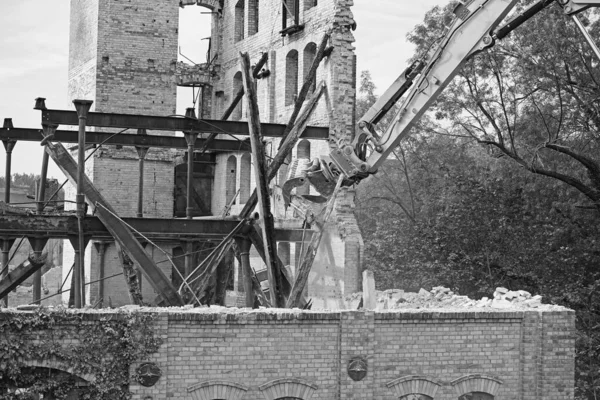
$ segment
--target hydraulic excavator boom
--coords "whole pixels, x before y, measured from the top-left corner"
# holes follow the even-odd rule
[[[353,142],[340,142],[332,150],[329,156],[313,161],[310,168],[305,171],[304,177],[326,198],[330,195],[339,175],[343,174],[346,185],[357,182],[374,173],[408,134],[414,125],[436,100],[470,57],[494,45],[496,41],[506,37],[510,32],[554,2],[554,0],[540,0],[525,8],[500,27],[499,25],[513,8],[518,4],[519,0],[460,0],[453,10],[450,21],[443,35],[430,47],[429,51],[416,59],[398,78],[358,122],[357,133]],[[572,17],[588,42],[600,59],[600,52],[575,14],[590,7],[600,7],[600,0],[573,0],[561,2],[556,0],[557,4],[562,7],[565,14]],[[377,123],[399,102],[399,109],[388,128],[383,131],[377,130]],[[289,199],[291,189],[301,183],[296,177],[297,182],[284,185],[284,198]]]

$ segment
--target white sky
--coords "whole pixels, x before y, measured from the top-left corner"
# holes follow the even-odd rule
[[[53,109],[75,109],[68,101],[67,92],[68,45],[69,37],[69,0],[26,0],[12,1],[2,0],[0,4],[0,96],[0,124],[4,118],[12,118],[15,127],[40,128],[40,112],[33,110],[35,97],[45,97],[47,107]],[[447,3],[447,0],[355,0],[353,11],[358,27],[355,32],[358,72],[369,69],[379,93],[383,92],[406,66],[406,60],[412,56],[414,49],[406,40],[406,35],[414,26],[422,21],[425,14],[434,5]],[[182,31],[190,26],[197,26],[202,31],[189,42],[181,40],[180,44],[183,54],[198,63],[205,62],[206,48],[196,48],[197,39],[210,36],[208,16],[199,14],[207,9],[197,7],[197,13],[182,13]],[[42,150],[38,143],[18,142],[13,153],[12,172],[40,174]],[[63,175],[51,161],[49,176],[64,179]],[[0,176],[4,176],[5,152],[3,146],[0,150]],[[181,96],[184,102],[191,102],[191,94],[186,93]],[[180,113],[188,104],[182,104],[177,108]]]

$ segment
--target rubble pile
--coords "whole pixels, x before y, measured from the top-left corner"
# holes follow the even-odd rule
[[[499,286],[495,291],[492,298],[484,297],[479,300],[472,299],[467,296],[460,295],[445,287],[438,286],[429,291],[422,289],[417,293],[395,289],[377,292],[377,311],[404,309],[462,308],[480,308],[521,310],[554,307],[554,306],[542,304],[542,296],[532,296],[529,292],[521,290],[512,291]],[[349,309],[355,308],[360,300],[361,294],[355,294],[345,299]]]

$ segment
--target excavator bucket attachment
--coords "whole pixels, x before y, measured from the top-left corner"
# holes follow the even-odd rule
[[[311,195],[302,195],[300,196],[309,202],[319,204],[326,203],[333,192],[336,182],[326,163],[319,159],[311,161],[304,159],[300,159],[293,162],[290,169],[287,180],[282,187],[284,202],[286,208],[290,205],[292,196],[292,190],[299,187],[306,185],[307,182],[317,190],[320,194],[319,196]]]

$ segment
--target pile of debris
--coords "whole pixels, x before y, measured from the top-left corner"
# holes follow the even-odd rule
[[[407,309],[427,309],[440,308],[449,309],[480,308],[521,310],[554,307],[554,306],[542,304],[542,296],[532,296],[529,292],[521,290],[512,291],[502,287],[498,287],[491,298],[485,297],[479,300],[472,299],[467,296],[460,295],[445,287],[438,286],[429,291],[422,288],[418,293],[395,289],[382,291],[377,291],[377,300],[376,311]],[[359,309],[362,293],[356,293],[345,298],[348,309]]]

